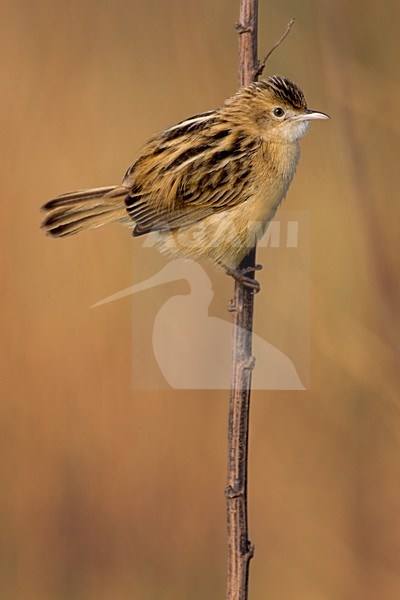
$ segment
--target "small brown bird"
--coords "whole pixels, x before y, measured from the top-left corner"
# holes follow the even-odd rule
[[[245,285],[258,289],[258,283],[238,270],[239,263],[262,235],[285,197],[299,159],[299,140],[306,133],[310,120],[330,118],[323,113],[308,109],[304,95],[296,85],[283,77],[275,76],[240,89],[218,109],[193,116],[155,135],[144,145],[119,186],[97,188],[67,193],[47,202],[43,207],[47,214],[41,225],[51,237],[63,237],[116,221],[132,226],[134,237],[156,231],[156,242],[162,251],[174,256],[206,260],[221,268]]]

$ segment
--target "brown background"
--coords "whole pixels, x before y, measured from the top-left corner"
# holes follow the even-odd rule
[[[63,241],[48,240],[39,229],[39,206],[48,198],[73,188],[118,183],[138,147],[150,134],[189,115],[217,106],[236,88],[236,22],[238,3],[226,0],[93,1],[3,0],[0,11],[1,81],[1,353],[0,597],[21,600],[201,599],[225,597],[225,509],[224,505],[227,393],[132,390],[130,361],[136,321],[129,298],[91,311],[89,307],[103,297],[131,284],[133,264],[140,262],[139,280],[158,268],[155,250],[140,257],[141,245],[117,225]],[[260,52],[266,51],[281,33],[290,17],[297,16],[296,28],[270,62],[267,70],[293,78],[305,91],[311,106],[332,114],[332,122],[314,124],[304,143],[301,163],[285,205],[290,209],[311,211],[310,321],[311,387],[307,392],[257,392],[252,403],[250,461],[250,531],[257,550],[251,569],[252,599],[307,600],[398,599],[400,594],[399,451],[400,432],[398,356],[399,255],[398,142],[398,7],[393,3],[329,1],[260,1]],[[262,294],[257,299],[257,320],[274,320],[285,314],[285,294],[280,315],[263,312]],[[222,283],[223,297],[215,303],[226,304],[230,286]],[[160,288],[160,304],[171,293]]]

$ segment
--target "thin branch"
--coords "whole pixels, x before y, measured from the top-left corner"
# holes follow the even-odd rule
[[[272,47],[266,55],[263,60],[259,62],[256,69],[254,74],[254,78],[258,78],[263,73],[266,63],[268,59],[274,51],[285,39],[288,35],[292,27],[295,22],[295,18],[292,18],[289,22],[285,31],[279,39]]]
[[[234,295],[228,310],[233,313],[232,360],[232,379],[229,405],[227,486],[225,491],[227,510],[228,548],[227,600],[248,600],[249,563],[254,553],[254,546],[248,538],[248,517],[247,494],[249,419],[252,372],[255,364],[255,359],[252,355],[252,346],[254,303],[254,293],[249,287],[245,287],[236,281]],[[294,22],[293,18],[283,35],[268,53],[264,60],[260,63],[257,56],[258,12],[258,0],[240,0],[240,17],[236,27],[239,37],[239,86],[247,85],[256,80],[258,75],[262,73],[268,58],[287,36]],[[239,266],[240,270],[249,272],[249,276],[253,279],[255,270],[260,267],[255,265],[256,249],[255,246],[242,261]]]
[[[254,547],[248,538],[247,492],[248,444],[251,379],[255,361],[252,355],[252,339],[254,296],[253,290],[235,281],[234,296],[229,310],[233,313],[232,362],[232,378],[229,407],[228,440],[228,462],[226,495],[228,542],[227,600],[247,600],[248,594],[249,564],[254,552]],[[240,0],[240,13],[239,22],[236,27],[239,35],[239,86],[247,85],[253,81],[257,63],[258,0]],[[254,247],[240,264],[239,269],[254,269],[256,252]],[[250,270],[249,276],[254,277],[254,270]]]

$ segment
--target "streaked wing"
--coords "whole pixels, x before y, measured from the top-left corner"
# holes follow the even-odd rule
[[[249,139],[237,126],[234,132],[230,129],[228,122],[219,115],[218,111],[210,111],[186,120],[154,136],[143,149],[141,155],[129,169],[123,182],[131,190],[126,202],[128,214],[136,224],[134,235],[140,235],[153,230],[171,229],[188,226],[218,211],[224,211],[247,199],[250,193],[248,182],[251,177],[251,160],[244,160],[258,148],[258,141]]]

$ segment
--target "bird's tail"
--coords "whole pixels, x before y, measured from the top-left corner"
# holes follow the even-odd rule
[[[65,194],[49,201],[41,208],[47,213],[42,225],[48,235],[54,237],[62,237],[72,235],[86,229],[98,227],[108,223],[119,221],[129,221],[125,206],[125,199],[129,192],[128,188],[121,186],[112,186],[85,190],[81,190]]]

